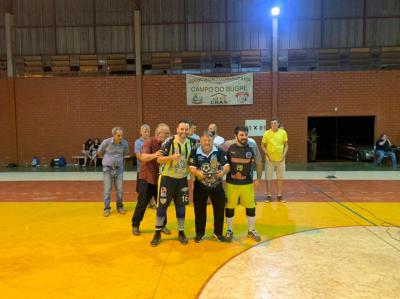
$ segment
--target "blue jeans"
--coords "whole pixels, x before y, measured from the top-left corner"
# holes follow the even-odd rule
[[[391,151],[387,151],[387,152],[380,150],[376,150],[375,154],[376,156],[376,164],[379,165],[380,165],[384,157],[386,156],[391,159],[393,169],[397,167],[397,162],[395,153]]]
[[[123,208],[123,168],[114,169],[108,166],[103,166],[104,188],[104,210],[110,209],[112,185],[114,184],[115,189],[117,197],[117,208]]]

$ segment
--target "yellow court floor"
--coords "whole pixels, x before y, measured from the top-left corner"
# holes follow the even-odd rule
[[[187,210],[186,232],[190,240],[189,245],[182,245],[176,241],[177,225],[173,206],[168,211],[169,227],[174,233],[170,236],[163,235],[163,241],[156,249],[150,246],[155,218],[155,210],[148,209],[141,227],[142,235],[137,237],[132,235],[130,221],[135,204],[131,202],[127,203],[128,214],[124,215],[113,213],[107,218],[102,217],[102,203],[84,202],[19,202],[17,203],[0,203],[0,227],[1,231],[0,246],[0,291],[3,298],[193,298],[200,295],[206,284],[221,267],[243,252],[257,244],[246,237],[247,228],[244,208],[239,207],[235,216],[234,225],[235,238],[232,243],[220,243],[212,239],[212,209],[208,207],[207,239],[200,244],[194,243],[194,220],[193,205],[189,206]],[[358,226],[391,226],[400,221],[400,202],[384,203],[370,203],[302,202],[290,203],[258,203],[256,226],[264,242],[283,236],[308,231],[312,234],[319,229],[326,228]],[[393,248],[398,248],[398,256],[400,260],[400,241],[396,243],[397,231],[393,231]],[[298,254],[311,249],[298,244]],[[234,277],[239,283],[241,277]],[[222,284],[220,292],[225,292]]]

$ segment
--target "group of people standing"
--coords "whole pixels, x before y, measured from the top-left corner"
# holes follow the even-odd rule
[[[136,236],[140,235],[140,226],[146,210],[152,198],[156,199],[157,205],[154,237],[151,242],[151,246],[157,246],[161,241],[161,234],[172,234],[167,227],[167,210],[171,202],[174,202],[178,228],[178,240],[183,244],[187,244],[188,240],[185,233],[185,221],[186,207],[189,203],[189,189],[188,176],[194,177],[193,196],[196,235],[194,241],[198,243],[204,239],[205,235],[207,203],[210,198],[214,214],[214,238],[219,241],[231,241],[233,237],[233,221],[236,207],[239,204],[245,207],[248,226],[248,236],[256,241],[262,240],[255,228],[256,205],[254,191],[260,183],[262,172],[262,158],[256,142],[248,136],[248,128],[240,125],[234,129],[234,139],[226,140],[217,134],[217,126],[211,123],[206,131],[197,136],[195,124],[189,121],[180,120],[173,136],[167,124],[160,123],[155,130],[154,137],[149,137],[151,128],[144,124],[140,130],[148,130],[139,151],[139,145],[135,150],[140,163],[137,182],[138,200],[132,219],[132,233]],[[128,143],[123,138],[122,128],[113,128],[113,137],[103,141],[98,150],[99,155],[103,156],[104,190],[104,216],[110,216],[110,195],[112,182],[114,182],[117,194],[117,212],[122,214],[126,213],[122,203],[123,158],[129,151]],[[273,118],[270,129],[263,136],[261,147],[266,159],[267,192],[265,202],[272,201],[272,174],[276,171],[278,186],[277,201],[284,201],[282,193],[286,154],[288,149],[288,138],[285,130],[279,127],[279,121]],[[227,231],[223,236],[224,215],[227,223]],[[257,176],[254,181],[253,174],[255,169]],[[226,176],[226,184],[224,189],[223,182]]]

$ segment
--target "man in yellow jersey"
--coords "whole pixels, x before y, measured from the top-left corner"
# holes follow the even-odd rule
[[[272,182],[273,172],[276,171],[277,183],[278,190],[277,199],[278,201],[283,202],[285,201],[282,194],[283,190],[283,182],[285,170],[285,159],[288,149],[288,139],[287,134],[285,130],[279,127],[279,121],[277,118],[273,118],[270,123],[271,129],[267,130],[264,134],[262,139],[261,148],[266,155],[266,159],[265,170],[266,178],[267,196],[265,202],[270,202],[272,199]]]
[[[155,234],[151,242],[151,246],[155,247],[161,242],[161,231],[164,225],[164,221],[169,204],[174,200],[179,232],[178,237],[179,241],[183,244],[187,244],[188,240],[185,235],[184,231],[185,213],[185,207],[189,202],[188,182],[187,178],[189,171],[188,162],[192,148],[191,141],[187,137],[189,130],[189,123],[185,119],[178,122],[177,130],[177,134],[169,138],[162,144],[161,148],[162,156],[157,158],[157,161],[160,165],[160,173],[158,185],[158,191],[157,210]]]
[[[227,203],[225,212],[228,228],[225,239],[229,242],[233,239],[233,221],[235,209],[240,197],[240,203],[246,210],[246,214],[248,222],[248,236],[256,241],[260,241],[261,239],[255,229],[255,208],[254,187],[257,187],[262,174],[262,163],[256,163],[256,159],[257,159],[253,150],[248,143],[248,127],[235,127],[235,134],[236,140],[234,144],[230,145],[227,151],[227,159],[230,166],[230,169],[226,177],[226,189]],[[253,177],[254,163],[257,167],[257,178],[253,186]]]

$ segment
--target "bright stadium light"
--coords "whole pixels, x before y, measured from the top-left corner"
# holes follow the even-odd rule
[[[278,16],[279,16],[280,12],[280,7],[276,6],[272,8],[271,11],[271,15],[275,17]]]

